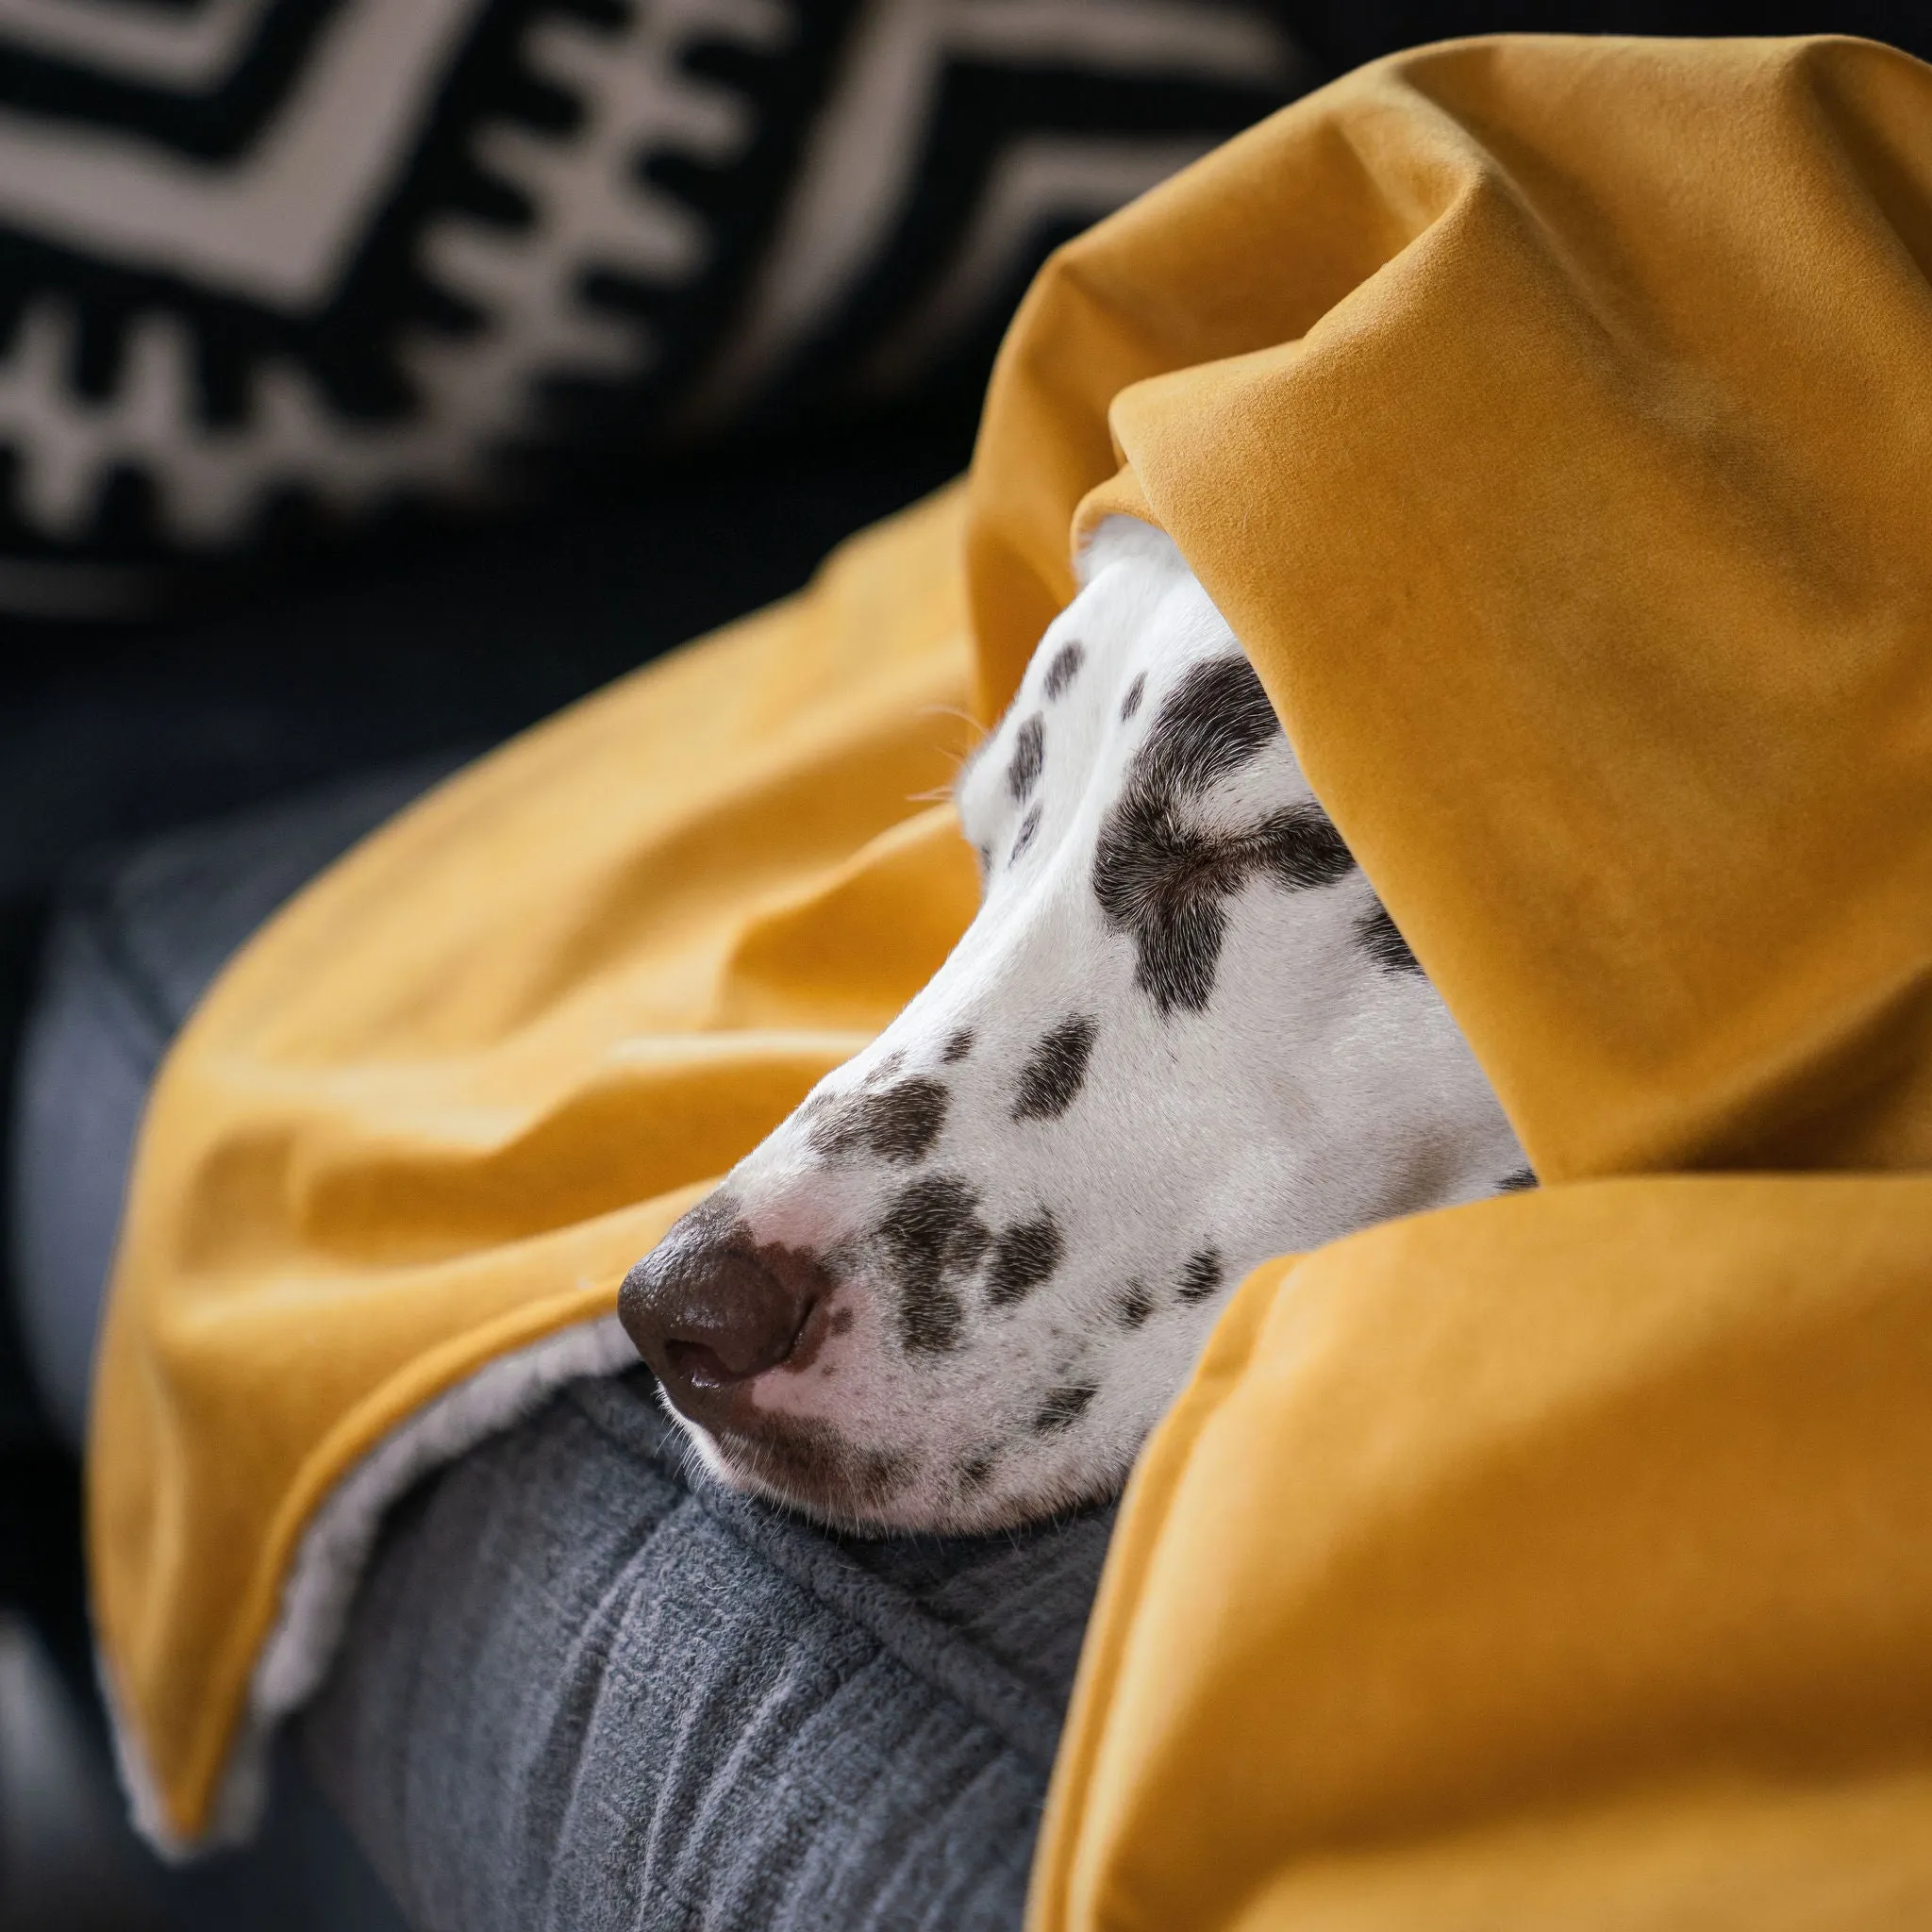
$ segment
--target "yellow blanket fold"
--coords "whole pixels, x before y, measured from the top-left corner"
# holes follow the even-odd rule
[[[1932,1153],[1924,907],[1932,901],[1932,591],[1924,505],[1932,465],[1932,181],[1926,68],[1870,43],[1529,41],[1455,43],[1377,64],[1289,108],[1063,251],[1036,285],[1005,350],[974,479],[974,605],[997,676],[1008,679],[1070,584],[1060,533],[1081,501],[1149,513],[1172,534],[1257,663],[1314,784],[1473,1041],[1546,1178],[1664,1165],[1919,1165]]]
[[[1687,1177],[1584,1183],[1388,1225],[1251,1276],[1139,1472],[1096,1614],[1036,1875],[1036,1926],[1382,1928],[1904,1926],[1924,1921],[1932,1893],[1932,1179]]]
[[[1074,582],[1072,538],[1122,510],[1167,529],[1249,650],[1315,787],[1475,1048],[1546,1184],[1544,1191],[1389,1225],[1251,1276],[1134,1481],[1092,1626],[1036,1867],[1032,1931],[1898,1925],[1932,1918],[1932,70],[1868,42],[1499,39],[1401,55],[1308,96],[1058,254],[1002,350],[968,491],[862,540],[811,592],[569,713],[444,789],[304,895],[230,970],[170,1060],[144,1134],[96,1393],[92,1548],[107,1669],[158,1829],[194,1840],[237,1803],[246,1742],[298,1699],[327,1624],[302,1553],[365,1522],[397,1476],[602,1349],[617,1276],[673,1214],[916,990],[972,911],[973,870],[944,811],[918,812],[961,740],[947,705],[997,710]]]
[[[941,961],[976,903],[976,871],[949,813],[922,802],[948,780],[966,740],[958,709],[970,675],[959,601],[957,492],[854,541],[805,595],[611,688],[470,769],[361,847],[285,909],[226,971],[170,1057],[143,1130],[96,1379],[90,1479],[95,1615],[131,1783],[153,1836],[185,1844],[245,1831],[257,1800],[259,1742],[311,1687],[341,1611],[331,1591],[383,1506],[415,1474],[575,1374],[636,1359],[610,1315],[623,1273],[689,1203],[895,1012]]]

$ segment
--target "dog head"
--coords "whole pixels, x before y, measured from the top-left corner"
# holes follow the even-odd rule
[[[983,867],[983,907],[939,974],[872,1046],[828,1078],[626,1277],[621,1315],[707,1461],[728,1480],[847,1526],[975,1530],[1042,1515],[1111,1493],[1183,1383],[1225,1296],[1255,1264],[1392,1215],[1481,1196],[1523,1171],[1523,1152],[1456,1026],[1313,795],[1240,645],[1165,536],[1116,518],[1089,549],[1084,589],[1044,637],[1011,708],[959,777],[957,808]]]

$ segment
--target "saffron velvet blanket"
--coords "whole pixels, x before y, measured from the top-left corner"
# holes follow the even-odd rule
[[[1541,1191],[1387,1225],[1250,1277],[1133,1482],[1089,1638],[1034,1876],[1035,1928],[1900,1924],[1932,1901],[1932,71],[1870,43],[1502,40],[1401,55],[1307,97],[1059,253],[1007,341],[969,484],[853,543],[807,595],[612,689],[456,778],[308,890],[230,968],[173,1053],[144,1127],[94,1393],[92,1533],[100,1637],[131,1776],[157,1834],[191,1843],[242,1822],[258,1739],[319,1677],[377,1511],[411,1479],[571,1377],[629,1360],[608,1317],[626,1263],[922,983],[973,911],[974,870],[945,808],[920,808],[966,739],[949,706],[995,714],[1072,581],[1071,542],[1123,508],[1165,526],[1243,640],[1320,794],[1471,1040],[1545,1183]]]

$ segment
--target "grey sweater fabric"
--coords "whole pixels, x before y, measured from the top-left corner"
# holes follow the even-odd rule
[[[693,1473],[642,1372],[612,1383],[578,1385],[531,1422],[467,1457],[397,1513],[362,1593],[344,1655],[301,1728],[304,1758],[415,1925],[426,1932],[989,1932],[1019,1925],[1044,1787],[1111,1521],[1109,1510],[1007,1539],[847,1541],[727,1493]]]

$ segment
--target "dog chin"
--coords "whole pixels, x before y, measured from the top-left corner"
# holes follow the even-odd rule
[[[1096,1474],[1088,1482],[1060,1474],[1043,1485],[1015,1489],[998,1482],[996,1474],[975,1482],[971,1469],[944,1484],[922,1478],[921,1459],[908,1452],[881,1450],[856,1443],[826,1422],[790,1419],[761,1425],[756,1434],[733,1428],[708,1430],[672,1408],[671,1412],[691,1440],[707,1472],[725,1488],[779,1506],[839,1533],[873,1537],[898,1534],[975,1535],[1001,1532],[1115,1499],[1124,1485],[1124,1475]]]

